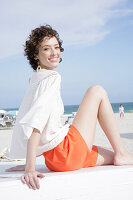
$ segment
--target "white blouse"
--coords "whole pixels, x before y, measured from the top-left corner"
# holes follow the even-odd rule
[[[67,134],[69,129],[70,124],[62,125],[61,120],[61,115],[64,114],[64,106],[60,94],[60,89],[61,77],[59,73],[53,70],[42,69],[42,72],[34,72],[29,81],[29,86],[27,90],[23,100],[20,106],[15,125],[13,129],[12,142],[11,141],[10,151],[7,157],[14,159],[25,159],[27,151],[27,142],[31,135],[34,128],[38,129],[41,134],[40,140],[36,156],[40,156],[45,152],[50,150],[57,146],[64,138]]]

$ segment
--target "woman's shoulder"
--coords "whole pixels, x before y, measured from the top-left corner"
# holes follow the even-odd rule
[[[57,80],[61,80],[61,76],[57,71],[51,70],[46,70],[48,71],[44,71],[37,73],[35,72],[30,78],[30,84],[32,85],[33,84],[37,84],[37,85],[43,82],[51,81],[57,79]]]
[[[41,80],[38,84],[38,86],[40,89],[41,87],[43,91],[48,89],[55,90],[59,88],[60,88],[61,78],[60,74],[57,72],[58,73],[54,73],[48,74],[50,75],[42,79]]]

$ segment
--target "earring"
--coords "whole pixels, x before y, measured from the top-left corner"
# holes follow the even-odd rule
[[[38,66],[36,70],[37,72],[41,72],[41,67],[39,62],[38,61]]]
[[[62,59],[61,57],[59,63],[63,60]]]

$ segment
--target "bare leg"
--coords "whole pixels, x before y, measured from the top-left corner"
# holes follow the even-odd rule
[[[107,165],[113,165],[114,163],[114,151],[112,149],[98,146],[97,145],[98,149],[98,159],[96,165],[96,166]]]
[[[102,87],[98,85],[94,85],[88,89],[81,103],[73,121],[72,125],[76,127],[82,135],[86,142],[90,150],[91,151],[94,141],[96,126],[97,119],[98,119],[101,126],[101,127],[106,135],[111,144],[114,151],[114,153],[110,151],[105,149],[101,147],[101,149],[99,148],[102,152],[102,157],[99,153],[99,162],[96,164],[99,165],[107,164],[111,163],[116,165],[133,164],[133,155],[127,152],[122,142],[118,129],[113,111],[106,92]],[[110,154],[110,160],[107,162],[103,162],[108,159],[107,158]],[[112,159],[112,154],[114,158]],[[104,161],[101,160],[104,159]]]

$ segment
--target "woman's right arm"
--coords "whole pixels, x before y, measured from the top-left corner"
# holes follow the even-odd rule
[[[37,97],[32,104],[32,105],[29,110],[19,122],[22,126],[24,133],[24,134],[28,140],[27,153],[26,160],[25,175],[22,176],[22,182],[27,184],[28,186],[33,188],[37,188],[37,184],[39,184],[39,182],[36,176],[40,176],[44,175],[42,174],[41,173],[37,175],[35,169],[35,164],[37,149],[39,144],[40,138],[39,130],[41,132],[42,132],[47,123],[49,117],[52,111],[56,105],[56,101],[53,101],[53,99],[57,98],[58,92],[60,88],[61,77],[58,73],[48,77],[48,79],[45,79],[40,83]],[[31,127],[35,127],[38,129],[35,129],[31,136]]]
[[[38,130],[34,128],[32,134],[29,139],[28,141],[27,148],[26,164],[25,169],[25,173],[26,174],[22,175],[21,179],[23,183],[27,184],[29,187],[30,188],[35,189],[39,189],[40,187],[39,181],[37,177],[43,178],[45,176],[41,173],[36,171],[35,168],[36,157],[37,149],[39,144],[40,138],[40,134],[39,130]]]

